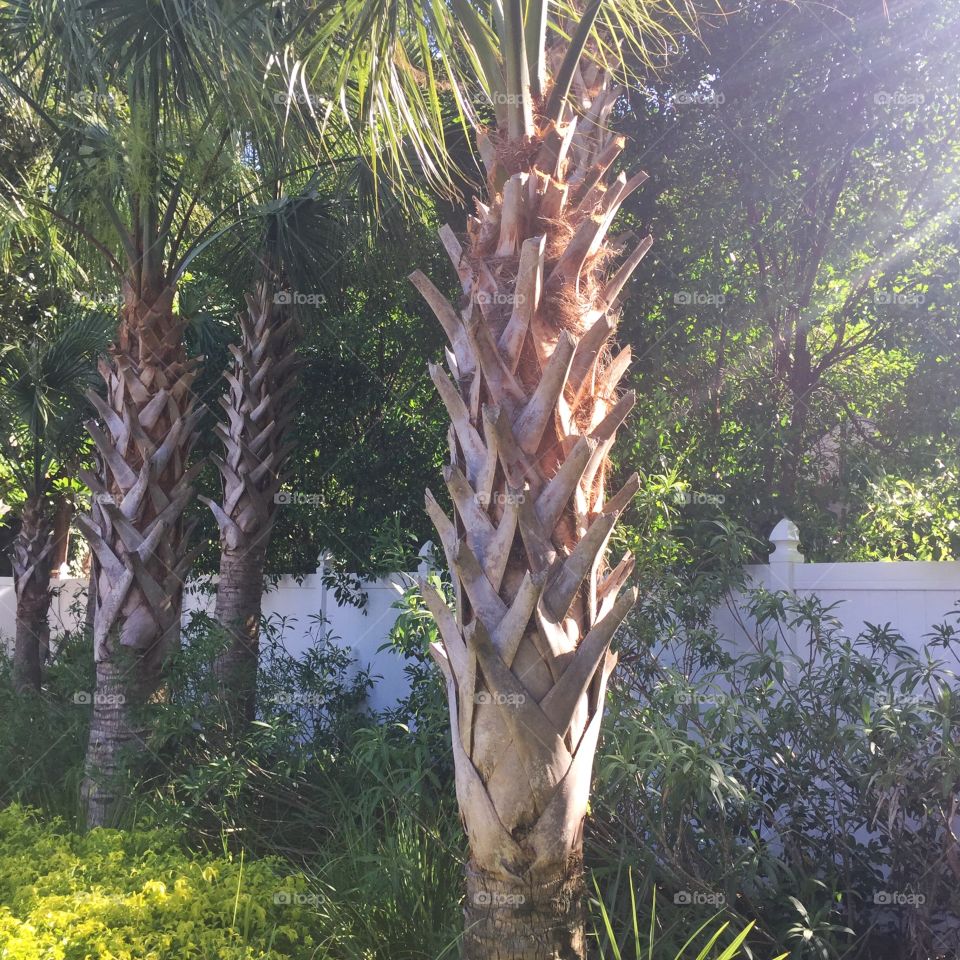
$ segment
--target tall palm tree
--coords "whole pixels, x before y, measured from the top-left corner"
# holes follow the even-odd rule
[[[324,34],[327,43],[340,31],[362,47],[379,46],[369,77],[366,121],[386,130],[391,119],[406,121],[422,162],[443,161],[443,144],[430,99],[434,74],[446,70],[446,85],[475,129],[477,149],[485,167],[486,194],[461,237],[447,226],[439,232],[461,287],[456,305],[419,271],[411,277],[448,334],[447,372],[433,365],[429,372],[450,416],[450,463],[443,473],[453,515],[428,491],[426,500],[453,576],[455,611],[427,581],[420,585],[443,640],[432,653],[446,679],[459,806],[469,843],[463,949],[464,958],[579,958],[585,956],[582,865],[583,828],[607,680],[616,662],[610,641],[634,601],[635,591],[623,589],[634,564],[629,554],[610,566],[604,556],[615,523],[639,487],[636,474],[608,498],[608,455],[635,396],[617,391],[631,352],[612,347],[619,303],[630,276],[652,242],[608,238],[617,211],[647,176],[613,172],[625,144],[608,126],[622,93],[614,81],[628,55],[646,56],[645,37],[666,35],[659,15],[678,15],[669,3],[592,0],[584,9],[537,0],[503,0],[480,8],[457,1],[418,8],[404,25],[402,4],[395,19],[366,17],[372,5],[359,3]],[[469,99],[479,89],[494,120],[487,125]],[[368,46],[361,42],[364,29],[376,35]],[[421,41],[411,52],[407,33]]]
[[[178,641],[183,580],[191,560],[181,515],[193,495],[188,461],[200,412],[192,388],[199,360],[186,355],[183,336],[185,321],[177,312],[177,285],[191,259],[224,222],[237,189],[252,173],[243,162],[243,137],[263,99],[255,57],[268,14],[264,7],[231,0],[184,3],[180,0],[119,0],[105,5],[80,0],[17,0],[3,5],[0,20],[8,41],[0,80],[12,96],[31,106],[56,134],[55,189],[42,197],[24,196],[22,200],[50,210],[88,251],[100,253],[119,282],[122,302],[116,339],[101,370],[106,386],[105,399],[90,393],[100,421],[88,424],[102,464],[101,476],[89,478],[97,497],[94,511],[80,522],[96,556],[97,581],[94,636],[98,694],[91,724],[84,792],[89,824],[105,823],[116,798],[113,783],[124,747],[144,740],[138,708],[158,689],[167,652]],[[237,179],[231,183],[223,178],[229,168]]]
[[[16,624],[14,658],[15,683],[19,690],[40,690],[42,663],[50,638],[47,617],[51,599],[50,575],[54,525],[58,504],[54,484],[60,473],[74,465],[84,444],[83,417],[85,392],[95,384],[97,355],[106,346],[110,319],[101,312],[73,310],[52,316],[34,327],[26,342],[10,345],[0,355],[0,454],[20,489],[19,528],[13,543],[12,562],[16,601]]]
[[[225,260],[241,271],[247,309],[239,315],[240,342],[230,348],[234,360],[225,376],[229,388],[219,400],[228,418],[215,429],[225,451],[215,462],[221,475],[223,496],[219,502],[204,498],[218,520],[221,548],[215,615],[227,635],[227,645],[213,665],[229,724],[254,717],[264,568],[277,509],[276,500],[287,471],[288,458],[294,446],[287,432],[293,418],[300,368],[296,353],[302,327],[317,320],[321,305],[338,301],[345,260],[366,249],[373,234],[387,234],[398,225],[397,210],[420,191],[419,178],[408,179],[399,193],[378,175],[377,151],[371,148],[369,132],[321,106],[330,102],[325,96],[304,95],[296,49],[303,40],[300,9],[285,4],[276,17],[277,49],[269,62],[267,84],[285,119],[282,133],[248,139],[247,152],[260,174],[257,190],[246,200],[255,204],[241,219],[225,247]],[[332,81],[327,70],[314,77],[327,92]],[[356,91],[343,91],[343,103],[355,104]]]
[[[629,554],[609,568],[604,554],[615,522],[637,489],[636,476],[608,500],[606,460],[618,429],[634,404],[634,395],[616,391],[631,354],[611,348],[617,297],[651,241],[643,240],[613,274],[605,235],[622,201],[645,176],[605,178],[623,144],[604,124],[616,96],[604,71],[589,63],[578,68],[572,88],[582,114],[561,104],[532,113],[527,139],[487,139],[489,204],[480,206],[463,243],[450,232],[443,234],[463,285],[463,306],[457,311],[422,274],[412,277],[450,336],[449,375],[435,366],[430,372],[452,420],[451,458],[443,476],[454,509],[452,520],[428,490],[427,502],[454,578],[457,608],[453,615],[428,583],[422,589],[441,631],[443,646],[433,652],[447,679],[459,804],[470,843],[465,912],[464,957],[585,957],[582,905],[582,834],[607,679],[616,662],[610,641],[634,601],[635,591],[620,593],[633,567]]]

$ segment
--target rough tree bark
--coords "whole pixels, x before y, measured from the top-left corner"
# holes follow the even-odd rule
[[[458,800],[469,843],[462,953],[467,960],[585,957],[582,863],[583,826],[607,680],[617,660],[609,644],[634,601],[635,591],[620,593],[634,566],[629,554],[611,568],[603,559],[614,524],[639,487],[635,474],[612,499],[606,499],[607,457],[618,429],[634,404],[634,393],[617,394],[630,359],[630,348],[611,348],[620,293],[653,240],[641,240],[616,270],[607,269],[611,256],[625,245],[605,239],[617,210],[647,176],[609,175],[624,144],[605,124],[618,94],[603,71],[582,59],[573,79],[570,99],[549,116],[543,100],[534,103],[533,137],[482,132],[477,143],[486,167],[489,198],[468,221],[465,245],[445,226],[440,235],[463,286],[458,310],[418,271],[411,278],[440,320],[451,344],[446,354],[452,378],[435,366],[429,371],[450,416],[450,464],[443,474],[455,514],[450,519],[428,490],[426,500],[454,579],[455,613],[427,581],[420,585],[443,639],[432,651],[447,681]],[[549,61],[556,67],[562,48]]]
[[[44,655],[49,646],[48,613],[51,599],[49,566],[53,543],[53,526],[45,496],[28,497],[21,512],[20,528],[13,545],[13,572],[16,600],[16,621],[14,659],[14,681],[17,691],[40,690]]]
[[[286,441],[292,413],[292,391],[297,363],[293,323],[282,304],[275,303],[273,284],[263,282],[247,300],[247,311],[239,316],[242,334],[240,346],[230,346],[234,361],[225,376],[230,388],[220,401],[227,414],[227,421],[215,429],[224,447],[223,458],[214,458],[224,483],[222,504],[201,497],[213,511],[220,529],[221,554],[215,616],[228,635],[228,645],[213,664],[221,699],[226,706],[228,720],[242,722],[254,717],[264,563],[276,512],[275,497],[280,488],[285,461],[292,445]]]
[[[97,683],[88,743],[86,777],[82,789],[89,826],[106,824],[117,802],[116,781],[125,747],[146,742],[141,707],[157,692],[164,658],[178,641],[183,580],[189,565],[181,514],[192,496],[191,483],[195,470],[184,467],[196,436],[197,410],[191,389],[198,360],[186,358],[182,337],[184,321],[173,312],[174,288],[165,285],[139,291],[126,279],[118,340],[100,366],[106,385],[106,400],[89,393],[102,421],[87,424],[102,463],[103,477],[84,475],[97,500],[90,516],[78,518],[98,561],[92,568],[97,578],[94,621],[94,643]]]

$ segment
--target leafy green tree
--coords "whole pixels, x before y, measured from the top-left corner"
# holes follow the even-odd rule
[[[848,0],[831,6],[750,3],[706,37],[706,47],[691,45],[670,75],[635,95],[623,122],[652,174],[652,189],[639,195],[629,212],[638,226],[663,236],[662,253],[635,286],[643,314],[628,305],[623,323],[639,359],[639,386],[649,403],[634,455],[648,462],[659,453],[672,463],[681,461],[693,491],[716,498],[763,536],[784,512],[801,522],[810,555],[839,557],[855,548],[850,522],[870,495],[869,480],[885,461],[888,470],[929,471],[949,440],[960,393],[942,374],[956,345],[958,250],[956,164],[960,154],[956,88],[958,12],[943,5],[886,4]]]

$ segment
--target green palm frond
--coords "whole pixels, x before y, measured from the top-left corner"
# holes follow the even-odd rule
[[[370,131],[370,146],[398,177],[410,171],[412,154],[433,186],[449,190],[455,175],[448,160],[446,110],[453,109],[463,125],[483,126],[487,112],[494,114],[498,127],[512,137],[529,134],[533,99],[548,96],[546,61],[552,43],[557,37],[569,41],[585,23],[577,44],[623,82],[661,66],[676,47],[678,35],[695,33],[701,15],[720,6],[708,0],[602,0],[586,5],[568,0],[502,0],[480,3],[465,0],[322,0],[304,4],[294,45],[300,58],[293,73],[306,91],[331,87],[335,101],[354,123]]]
[[[3,442],[30,457],[41,456],[48,460],[64,453],[62,446],[68,437],[80,442],[76,435],[83,419],[89,412],[84,393],[97,383],[96,358],[106,347],[115,318],[110,311],[96,311],[74,308],[56,316],[33,331],[32,336],[0,353],[0,420],[3,432]],[[19,455],[8,449],[7,459]]]
[[[251,283],[264,276],[295,289],[328,295],[339,287],[339,266],[343,259],[346,239],[349,200],[337,197],[328,185],[320,191],[312,179],[300,188],[249,207],[239,221],[225,233],[211,254],[218,265],[216,272],[230,278],[231,285],[238,290],[251,288]]]
[[[257,29],[266,30],[267,5],[246,3],[241,0],[149,0],[110,0],[94,4],[84,0],[8,0],[3,4],[2,19],[9,47],[18,53],[20,72],[28,73],[31,91],[39,104],[61,94],[75,106],[123,98],[131,104],[154,105],[164,119],[193,117],[209,106],[212,91],[236,93],[228,80],[252,73],[250,40]]]
[[[33,192],[18,184],[25,203],[46,204],[79,241],[95,248],[116,269],[130,269],[157,277],[167,256],[166,273],[175,272],[178,248],[206,240],[205,227],[234,202],[243,177],[231,182],[222,175],[231,158],[242,165],[240,131],[276,131],[276,118],[263,89],[264,60],[270,44],[270,5],[234,0],[112,0],[94,5],[85,0],[10,0],[0,6],[0,32],[6,52],[0,70],[0,83],[9,99],[41,119],[55,141],[47,179],[53,190]]]
[[[106,347],[112,330],[116,323],[116,317],[111,311],[74,309],[57,315],[51,324],[49,346],[43,351],[41,364],[42,382],[49,393],[66,397],[80,395],[91,385],[96,382],[97,375],[94,360]]]

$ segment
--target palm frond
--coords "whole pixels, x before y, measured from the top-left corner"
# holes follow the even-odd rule
[[[316,92],[326,90],[351,122],[370,131],[370,147],[399,179],[411,171],[411,153],[432,186],[450,194],[457,175],[448,155],[443,110],[453,108],[462,123],[482,128],[484,111],[475,105],[483,102],[496,114],[498,127],[512,137],[531,134],[531,100],[546,96],[546,56],[555,39],[568,44],[581,21],[587,24],[580,46],[618,78],[625,81],[660,67],[676,47],[678,35],[695,33],[701,16],[720,7],[714,0],[603,0],[586,8],[575,0],[564,0],[552,5],[542,0],[509,0],[477,3],[461,0],[341,0],[322,0],[303,5],[294,40],[299,81]]]
[[[55,316],[34,330],[31,339],[0,354],[0,420],[7,435],[17,437],[26,436],[42,447],[64,438],[64,424],[73,423],[88,411],[84,393],[96,383],[96,358],[106,347],[111,329],[115,326],[115,317],[110,311],[85,309],[77,307]]]
[[[66,397],[79,395],[96,380],[95,358],[106,348],[112,331],[116,324],[116,315],[108,310],[87,310],[76,308],[57,316],[53,323],[49,345],[42,355],[41,368],[42,379],[47,391]]]
[[[201,223],[214,215],[203,208],[224,152],[230,130],[275,129],[275,115],[266,103],[262,80],[269,35],[270,6],[236,0],[152,0],[111,0],[93,5],[86,0],[13,0],[0,6],[0,32],[13,53],[2,58],[0,83],[19,107],[27,107],[48,126],[55,141],[47,182],[55,188],[35,198],[21,185],[25,198],[45,201],[65,228],[106,256],[111,265],[158,275],[165,254],[171,255],[179,240],[204,239]]]

